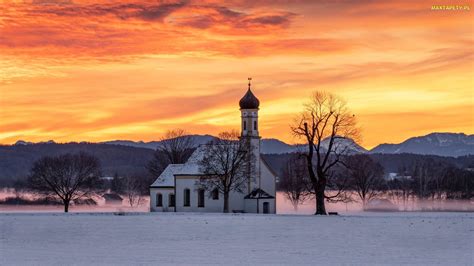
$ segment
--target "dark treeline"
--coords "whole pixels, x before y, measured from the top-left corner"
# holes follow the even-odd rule
[[[359,155],[349,155],[344,158],[345,163],[332,171],[328,185],[330,192],[338,194],[333,200],[342,201],[357,201],[362,203],[364,207],[373,198],[389,198],[399,203],[405,203],[411,200],[443,200],[447,199],[468,200],[474,198],[474,156],[464,156],[458,158],[409,154],[391,155],[376,154],[368,155],[357,154]],[[307,165],[302,157],[297,154],[286,154],[284,155],[267,155],[266,159],[274,168],[280,170],[278,188],[281,191],[285,192],[287,196],[295,205],[312,196],[308,187],[308,179],[306,171]],[[283,166],[278,169],[278,165]]]
[[[402,154],[369,154],[370,157],[375,161],[381,164],[384,169],[385,174],[398,172],[400,168],[404,167],[411,165],[418,160],[431,159],[438,162],[448,163],[458,168],[464,169],[469,168],[474,168],[474,155],[470,155],[457,157],[446,157],[434,155],[427,155],[409,154],[406,153]],[[286,154],[264,154],[263,156],[270,165],[275,172],[280,176],[282,175],[282,167],[293,154],[288,153]]]
[[[185,163],[193,151],[192,139],[186,136],[185,130],[174,130],[167,133],[166,138],[160,144],[156,151],[142,149],[112,145],[76,143],[64,144],[45,144],[9,147],[4,147],[3,153],[8,155],[8,159],[3,161],[4,167],[10,170],[18,168],[19,164],[14,164],[16,155],[23,159],[24,168],[19,177],[9,180],[17,193],[17,197],[9,199],[8,203],[26,204],[32,202],[19,196],[19,191],[31,192],[61,200],[64,206],[64,211],[68,212],[70,204],[83,200],[92,200],[92,197],[111,192],[122,195],[131,207],[140,205],[144,201],[144,196],[149,194],[149,187],[165,168],[168,164]],[[25,156],[33,152],[35,156]],[[136,150],[139,154],[133,154]],[[14,166],[8,166],[9,162]]]
[[[147,163],[153,158],[154,151],[150,149],[124,146],[118,145],[100,144],[86,143],[48,144],[43,144],[18,145],[8,146],[0,146],[0,187],[11,187],[18,183],[25,182],[35,161],[45,156],[55,156],[68,153],[72,154],[82,152],[86,152],[91,155],[97,157],[100,162],[103,176],[139,176],[148,175],[149,171],[146,168]]]
[[[139,194],[144,195],[149,194],[148,187],[168,163],[183,163],[192,151],[186,142],[175,143],[170,141],[170,147],[177,145],[184,148],[184,158],[172,156],[167,149],[154,150],[117,145],[84,143],[19,145],[13,146],[0,146],[0,186],[25,188],[27,184],[27,178],[31,173],[31,169],[35,161],[46,156],[57,156],[61,154],[84,152],[98,158],[101,166],[101,175],[115,178],[102,180],[100,189],[125,194],[135,195],[137,190]],[[369,154],[370,158],[376,163],[380,164],[383,170],[384,184],[380,190],[391,191],[395,197],[446,198],[472,198],[473,182],[472,172],[466,169],[474,169],[474,155],[458,157],[446,157],[430,155],[400,154]],[[292,154],[264,154],[264,158],[280,177],[280,185],[288,161]],[[398,177],[393,180],[388,179],[390,173],[397,173]],[[411,176],[402,180],[401,176]]]

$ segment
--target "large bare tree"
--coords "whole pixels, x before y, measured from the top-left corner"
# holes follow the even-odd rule
[[[309,176],[312,186],[311,188],[316,197],[316,215],[326,215],[325,198],[330,198],[336,195],[326,195],[325,191],[328,184],[328,180],[331,176],[334,168],[343,163],[343,158],[351,151],[351,145],[348,145],[350,139],[357,139],[360,134],[356,126],[355,116],[350,113],[344,100],[331,93],[316,91],[309,102],[304,105],[304,110],[299,116],[291,128],[294,135],[304,140],[307,147],[305,154]]]
[[[165,168],[170,164],[178,164],[185,163],[192,153],[194,149],[194,144],[192,138],[185,130],[181,129],[176,129],[167,131],[165,135],[160,139],[160,142],[154,154],[153,159],[149,162],[147,167],[153,178],[155,178],[160,175]]]
[[[229,212],[229,199],[230,193],[234,191],[239,192],[244,192],[250,181],[251,172],[254,168],[251,162],[253,156],[249,149],[250,148],[248,140],[244,138],[239,138],[240,134],[237,131],[221,132],[216,139],[203,147],[203,154],[202,158],[199,162],[199,168],[203,175],[199,181],[199,185],[207,191],[212,191],[217,189],[218,193],[223,195],[224,203],[223,210],[224,214]]]
[[[383,192],[385,181],[383,177],[384,171],[383,167],[378,163],[371,159],[370,156],[363,154],[351,155],[346,160],[346,164],[347,174],[349,178],[349,186],[351,190],[356,192],[362,203],[364,209],[365,209],[367,202],[374,198]]]
[[[77,154],[66,154],[53,157],[44,157],[35,162],[32,168],[28,181],[31,187],[41,193],[59,197],[63,201],[64,207],[64,211],[68,212],[71,201],[90,196],[94,189],[98,187],[100,172],[100,164],[98,159],[91,155],[82,152]]]

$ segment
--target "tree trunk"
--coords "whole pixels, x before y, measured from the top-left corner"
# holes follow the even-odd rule
[[[322,176],[324,175],[320,174],[320,177],[314,188],[316,196],[316,211],[315,215],[327,215],[327,213],[325,207],[325,193],[326,179]]]
[[[327,215],[327,213],[325,207],[325,203],[324,188],[318,187],[316,190],[316,211],[315,215]]]
[[[64,212],[67,213],[69,209],[70,200],[63,200],[64,208]]]
[[[229,192],[224,192],[224,207],[223,211],[224,213],[228,213],[229,211]]]

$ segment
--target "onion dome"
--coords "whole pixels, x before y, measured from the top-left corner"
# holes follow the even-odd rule
[[[251,86],[250,82],[250,78],[249,80],[248,89],[246,93],[241,99],[239,102],[240,108],[243,109],[258,109],[259,107],[259,101],[252,92],[250,86]]]

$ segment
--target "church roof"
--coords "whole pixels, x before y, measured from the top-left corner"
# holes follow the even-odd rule
[[[150,187],[173,187],[175,186],[174,181],[174,174],[175,174],[180,171],[183,166],[183,164],[169,164],[165,169]]]
[[[207,145],[213,145],[211,144],[200,144],[192,154],[186,163],[182,164],[169,164],[161,174],[150,187],[153,187],[157,188],[162,187],[175,187],[174,179],[176,175],[181,176],[196,176],[203,175],[199,162],[203,159],[206,148]],[[261,155],[257,158],[265,165],[274,176],[277,176],[271,167],[266,162]],[[262,192],[266,194],[266,192],[262,190]],[[265,194],[258,194],[262,196]],[[271,197],[268,193],[267,195]]]
[[[245,195],[244,199],[272,199],[275,197],[273,196],[272,196],[263,190],[259,188],[255,189],[250,193],[246,196]]]
[[[205,146],[208,144],[203,144],[198,146],[187,161],[178,172],[175,173],[175,175],[201,175],[203,174],[201,170],[200,169],[200,164],[199,166],[200,161],[204,158],[205,150]]]
[[[256,97],[252,92],[249,85],[249,87],[246,93],[241,99],[239,102],[240,108],[243,109],[258,109],[259,107],[259,101]]]

